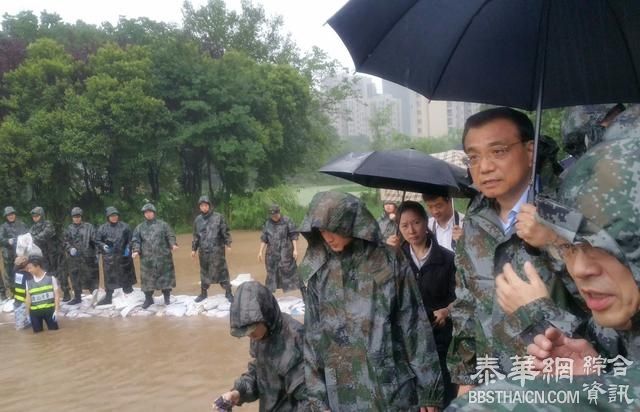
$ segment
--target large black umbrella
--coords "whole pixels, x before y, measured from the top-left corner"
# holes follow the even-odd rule
[[[640,0],[351,0],[328,21],[350,51],[357,71],[372,74],[405,86],[431,99],[475,102],[509,106],[537,111],[536,144],[540,130],[540,111],[544,108],[603,103],[640,101]]]
[[[372,74],[405,86],[420,93],[429,99],[474,102],[509,106],[529,110],[537,109],[538,97],[542,96],[542,109],[587,104],[640,101],[640,1],[630,0],[351,0],[328,22],[344,42],[352,57],[357,71]],[[541,95],[539,89],[542,80],[543,86]]]
[[[466,185],[466,171],[458,167],[419,151],[412,149],[380,151],[349,153],[334,160],[322,167],[319,171],[370,187],[401,190],[413,192],[426,193],[445,190],[453,196],[462,197],[469,195],[469,189]]]

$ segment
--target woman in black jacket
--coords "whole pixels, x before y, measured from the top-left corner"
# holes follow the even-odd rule
[[[425,209],[419,203],[412,201],[404,201],[397,210],[397,217],[399,224],[400,236],[392,236],[386,241],[389,245],[401,250],[406,261],[411,267],[416,277],[417,282],[427,314],[432,325],[445,385],[445,406],[454,398],[456,392],[451,382],[446,365],[446,356],[452,335],[452,322],[450,316],[449,306],[455,299],[455,275],[454,254],[445,248],[438,245],[436,238],[428,229],[428,219]]]

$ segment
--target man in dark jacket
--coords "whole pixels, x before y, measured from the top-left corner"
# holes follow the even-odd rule
[[[106,213],[107,222],[101,225],[97,231],[96,240],[97,249],[102,256],[106,294],[105,298],[100,301],[98,305],[112,304],[112,296],[115,289],[122,288],[124,293],[131,293],[133,290],[132,285],[136,284],[136,277],[135,270],[131,256],[131,246],[132,232],[128,224],[120,221],[119,211],[114,207],[111,206],[106,208]]]
[[[78,207],[74,207],[71,212],[72,222],[67,228],[64,233],[64,249],[66,254],[67,268],[69,270],[72,286],[74,293],[74,298],[68,304],[72,305],[81,303],[82,290],[87,289],[92,292],[97,290],[99,281],[99,269],[96,251],[95,238],[95,227],[90,223],[82,221],[83,210]]]
[[[26,225],[21,221],[16,218],[16,211],[12,206],[5,207],[3,215],[6,220],[0,227],[0,245],[2,248],[2,253],[4,262],[5,276],[4,280],[0,278],[0,300],[6,299],[5,285],[9,285],[8,288],[12,288],[14,277],[14,263],[16,256],[16,244],[18,236],[27,233]]]
[[[201,196],[198,202],[200,213],[195,219],[193,227],[193,235],[191,255],[194,259],[198,251],[200,269],[201,293],[194,301],[199,302],[207,298],[209,286],[213,283],[219,283],[225,290],[225,296],[231,302],[233,298],[225,254],[232,242],[228,227],[224,218],[221,214],[213,211],[211,202],[207,196]]]
[[[252,358],[246,371],[235,381],[232,389],[221,397],[236,407],[259,399],[261,412],[308,411],[306,387],[304,381],[303,340],[303,325],[289,315],[281,313],[277,301],[268,289],[257,282],[251,281],[242,284],[238,289],[230,310],[230,319],[231,335],[238,337],[248,336],[251,340],[250,353]]]

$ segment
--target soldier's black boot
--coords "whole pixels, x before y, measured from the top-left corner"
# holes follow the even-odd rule
[[[125,294],[129,294],[133,292],[133,288],[130,284],[130,286],[123,287],[123,291]]]
[[[142,306],[142,309],[146,309],[154,303],[153,296],[153,291],[149,292],[144,292],[145,296],[145,300]]]
[[[163,289],[162,291],[164,299],[165,306],[170,304],[170,295],[171,289]]]
[[[208,285],[201,287],[201,294],[196,297],[194,301],[197,303],[200,302],[204,300],[208,297],[207,288],[208,290]]]
[[[230,285],[227,285],[226,287],[225,296],[227,300],[231,303],[233,303],[234,298]]]
[[[114,290],[108,289],[106,291],[106,296],[96,304],[99,305],[105,305],[110,304],[112,303],[112,299],[113,291]]]
[[[62,301],[64,302],[68,302],[72,299],[71,298],[70,294],[68,290],[67,289],[64,293]]]
[[[82,297],[81,299],[82,294],[82,290],[74,290],[74,297],[70,302],[69,300],[68,305],[73,305],[80,304],[82,301]]]

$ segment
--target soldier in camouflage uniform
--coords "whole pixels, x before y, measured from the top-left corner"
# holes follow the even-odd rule
[[[383,211],[382,215],[378,218],[377,222],[379,226],[381,233],[381,237],[383,242],[390,237],[398,234],[398,225],[396,219],[397,204],[392,201],[385,201],[383,204]]]
[[[553,255],[565,262],[568,270],[593,312],[590,327],[597,325],[616,329],[620,339],[620,355],[633,362],[624,375],[610,371],[601,377],[591,376],[575,377],[572,383],[561,382],[549,384],[540,379],[526,383],[524,390],[576,390],[581,392],[580,410],[614,411],[640,410],[640,222],[638,218],[640,214],[640,142],[637,129],[620,127],[616,135],[611,134],[608,139],[587,151],[568,172],[559,189],[561,205],[544,200],[540,202],[538,208],[540,222],[554,231],[543,237],[548,240],[546,246]],[[536,336],[536,345],[531,345],[528,352],[542,360],[551,357],[567,357],[574,360],[574,373],[585,373],[576,365],[582,365],[582,355],[598,356],[593,347],[585,344],[583,340],[564,337],[556,331],[546,331],[545,336]],[[608,403],[601,391],[598,405],[592,404],[586,399],[585,385],[591,386],[595,380],[606,390],[614,386],[615,392],[628,387],[626,399]],[[469,397],[458,400],[452,410],[502,410],[496,403],[468,405]],[[479,387],[478,391],[514,391],[523,389],[517,385],[502,382],[497,384]],[[539,410],[543,406],[521,404],[516,410]],[[568,405],[544,405],[544,410],[561,411]],[[626,117],[625,123],[635,121],[630,117]],[[601,354],[613,360],[613,355]],[[563,351],[561,345],[568,349]]]
[[[92,292],[97,290],[99,282],[99,267],[95,239],[95,227],[90,223],[82,221],[83,210],[78,207],[74,207],[71,212],[72,222],[64,232],[63,245],[66,255],[66,267],[69,272],[74,293],[74,298],[68,304],[72,305],[81,303],[82,290],[87,289]]]
[[[5,287],[12,288],[14,281],[14,263],[16,256],[16,247],[17,237],[28,232],[26,225],[21,221],[16,218],[16,211],[12,206],[6,206],[3,215],[6,220],[0,227],[0,245],[2,248],[2,253],[4,264],[4,271],[5,279],[0,278],[0,300],[6,299],[6,294]]]
[[[174,232],[166,222],[156,218],[156,208],[152,203],[146,203],[141,210],[144,214],[145,221],[137,226],[133,234],[131,245],[133,259],[140,256],[141,280],[141,288],[145,295],[145,300],[141,308],[145,309],[153,304],[153,294],[156,289],[162,290],[164,301],[167,306],[170,302],[170,292],[176,285],[176,280],[172,252],[178,248]]]
[[[201,196],[198,203],[201,214],[196,217],[193,225],[192,258],[195,258],[197,251],[199,256],[200,270],[201,293],[194,301],[199,302],[207,298],[209,286],[213,283],[219,283],[225,290],[225,296],[230,302],[234,301],[229,280],[229,273],[226,260],[226,252],[230,247],[232,241],[229,229],[223,216],[219,213],[213,211],[211,202],[207,196]]]
[[[393,251],[381,244],[380,232],[376,221],[359,199],[349,194],[337,192],[323,192],[315,195],[300,229],[309,244],[305,257],[299,267],[305,303],[305,363],[306,383],[313,411],[415,411],[424,406],[431,410],[442,405],[443,391],[442,376],[432,331],[413,275],[407,265],[402,265]]]
[[[269,290],[257,282],[251,281],[240,284],[230,311],[230,319],[231,335],[237,337],[247,336],[251,338],[250,351],[252,359],[249,363],[248,368],[234,383],[232,390],[221,396],[236,406],[256,400],[260,401],[259,411],[270,412],[308,411],[308,406],[304,370],[303,347],[303,325],[289,315],[281,313],[278,303]]]
[[[123,292],[127,294],[133,291],[132,285],[136,284],[136,277],[135,270],[131,256],[131,244],[132,232],[128,224],[120,221],[119,211],[114,207],[111,206],[106,208],[106,213],[107,222],[101,225],[98,230],[96,236],[96,242],[97,248],[102,256],[106,294],[105,298],[100,301],[98,305],[110,304],[112,300],[113,291],[119,288],[123,288]]]
[[[577,308],[575,315],[564,309],[570,305],[558,307],[550,299],[531,302],[508,316],[497,302],[495,292],[495,279],[505,263],[510,262],[520,274],[525,262],[532,261],[555,300],[573,302],[573,296],[566,290],[565,283],[571,282],[566,274],[553,274],[557,269],[545,253],[528,247],[515,233],[516,216],[527,199],[533,156],[533,124],[523,113],[507,108],[495,108],[478,113],[467,120],[463,137],[463,145],[468,157],[468,164],[474,183],[481,192],[471,203],[464,221],[465,230],[456,248],[456,298],[452,310],[454,330],[447,361],[453,382],[460,385],[460,395],[479,382],[472,377],[476,372],[477,358],[486,356],[497,359],[498,369],[503,372],[511,367],[511,356],[523,354],[528,340],[548,326],[553,325],[570,334],[584,323],[583,315]]]
[[[34,207],[31,212],[32,219],[34,223],[29,230],[32,236],[34,242],[41,250],[44,258],[45,268],[48,274],[56,277],[63,293],[63,297],[62,301],[66,302],[70,300],[69,274],[61,267],[62,260],[61,258],[59,238],[54,226],[50,221],[45,220],[45,210],[41,207]]]
[[[606,126],[609,120],[607,114],[616,106],[612,105],[601,104],[597,105],[591,105],[577,106],[566,109],[564,115],[561,129],[564,149],[576,159],[583,155],[588,149],[602,141]]]
[[[296,262],[297,256],[297,240],[299,235],[293,221],[288,216],[282,216],[278,205],[272,205],[269,210],[271,217],[265,222],[261,237],[261,242],[258,257],[259,261],[263,261],[263,254],[266,248],[266,259],[265,264],[267,273],[266,284],[267,287],[272,293],[281,288],[284,292],[299,289],[299,279],[296,272],[297,266]]]

